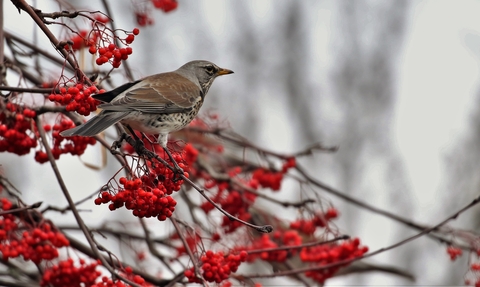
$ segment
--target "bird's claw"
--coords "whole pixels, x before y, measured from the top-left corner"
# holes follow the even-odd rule
[[[176,182],[182,179],[182,176],[184,176],[184,170],[181,168],[175,163],[174,162],[173,176],[172,181],[175,182]]]
[[[143,156],[149,159],[155,158],[157,156],[156,153],[146,148],[144,143],[143,141],[139,139],[134,139],[136,140],[131,139],[132,142],[129,142],[133,147],[135,151],[139,156]]]
[[[123,139],[118,139],[120,140],[115,140],[112,144],[110,149],[112,153],[114,153],[112,152],[118,153],[118,151],[115,151],[120,148],[122,143]]]
[[[122,142],[126,139],[128,135],[126,133],[122,133],[119,139],[114,141],[111,146],[110,148],[110,152],[114,155],[120,154],[122,153],[116,150],[119,149],[120,149],[122,145]]]

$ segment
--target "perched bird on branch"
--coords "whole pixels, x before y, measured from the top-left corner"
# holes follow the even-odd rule
[[[157,74],[132,82],[123,85],[109,92],[93,95],[92,97],[102,102],[98,107],[102,109],[100,113],[85,123],[76,127],[59,133],[64,137],[75,136],[93,136],[103,131],[109,127],[119,122],[123,124],[133,133],[132,129],[149,134],[158,134],[158,142],[171,157],[167,148],[168,134],[181,129],[190,123],[198,113],[204,101],[206,95],[216,77],[233,73],[233,71],[221,68],[211,62],[200,60],[195,60],[187,63],[175,71]]]

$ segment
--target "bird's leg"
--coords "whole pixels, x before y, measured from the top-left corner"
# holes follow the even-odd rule
[[[176,175],[183,175],[184,173],[183,169],[181,168],[180,167],[173,157],[167,146],[168,140],[168,134],[164,134],[160,133],[158,137],[158,143],[161,145],[165,152],[168,156],[174,167],[173,173],[174,171],[174,176],[173,181],[176,181],[180,179],[176,177],[178,176]]]
[[[120,136],[121,137],[113,142],[111,147],[110,150],[112,154],[117,154],[120,153],[116,150],[120,148],[122,143],[124,140],[127,141],[128,133],[127,135],[124,131]]]
[[[167,154],[169,158],[174,166],[175,170],[174,172],[176,173],[183,174],[183,169],[179,167],[179,166],[173,157],[168,148],[169,147],[163,147],[164,150]]]
[[[151,158],[155,157],[155,154],[151,151],[146,148],[144,143],[143,142],[135,133],[132,128],[128,125],[126,125],[127,129],[130,131],[131,135],[126,138],[127,143],[128,142],[132,145],[136,153],[141,156],[144,155],[149,158]]]

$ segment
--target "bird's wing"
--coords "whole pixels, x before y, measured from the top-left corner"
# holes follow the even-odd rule
[[[137,80],[137,81],[130,82],[116,88],[110,91],[103,93],[92,95],[92,99],[93,98],[102,102],[107,103],[108,103],[115,99],[116,97],[124,92],[130,88],[141,82],[141,80]]]
[[[116,111],[121,112],[140,111],[146,113],[166,114],[182,112],[190,110],[196,103],[202,99],[201,94],[201,89],[196,84],[184,77],[173,72],[154,75],[146,78],[124,91],[124,95],[116,98],[109,103],[99,105],[99,107],[106,111]]]

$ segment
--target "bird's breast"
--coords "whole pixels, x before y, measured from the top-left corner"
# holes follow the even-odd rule
[[[137,130],[149,134],[168,133],[179,130],[183,128],[191,122],[196,116],[203,102],[201,100],[191,109],[187,111],[179,113],[163,114],[156,114],[150,113],[134,112],[121,121],[123,124],[127,124],[135,130]]]

